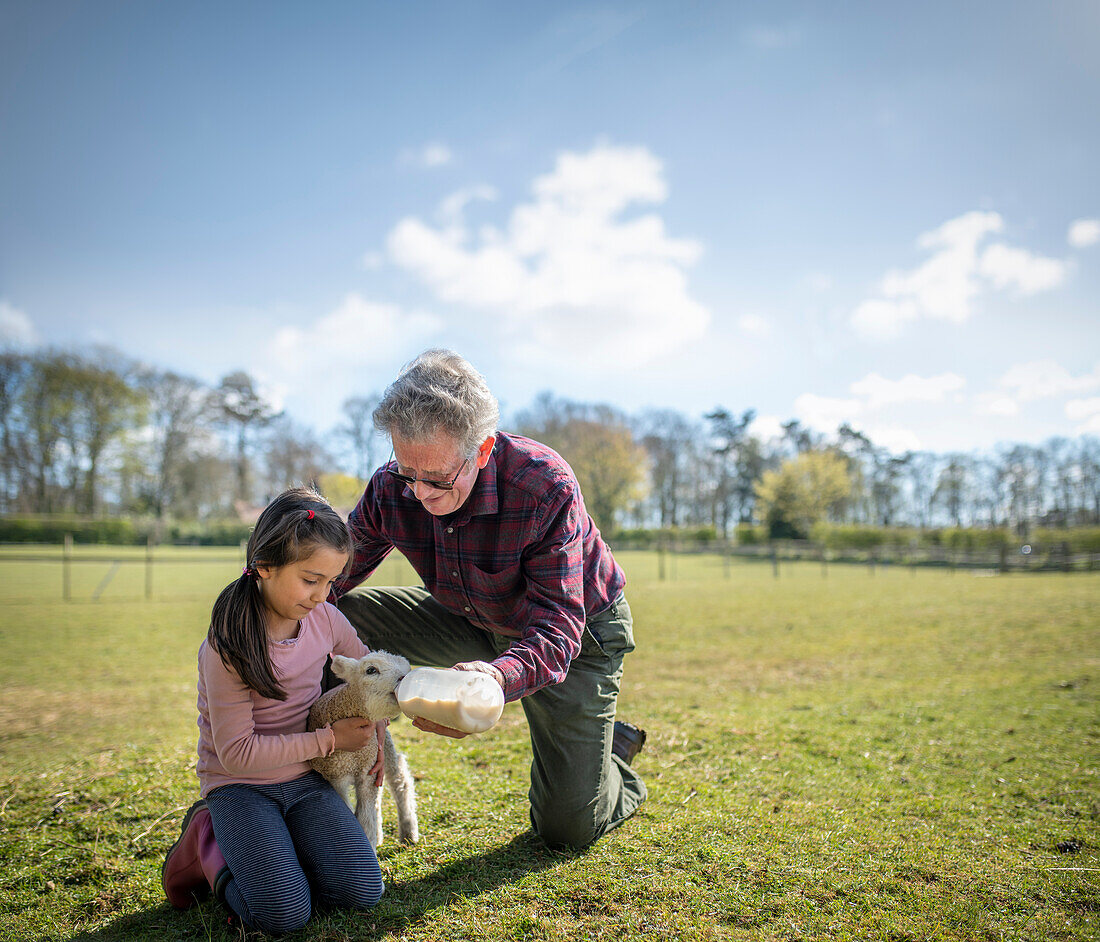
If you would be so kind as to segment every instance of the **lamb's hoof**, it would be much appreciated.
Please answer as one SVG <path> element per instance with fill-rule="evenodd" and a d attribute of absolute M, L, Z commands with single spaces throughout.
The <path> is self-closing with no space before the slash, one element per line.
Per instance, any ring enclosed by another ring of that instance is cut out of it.
<path fill-rule="evenodd" d="M 642 749 L 646 740 L 646 732 L 634 725 L 621 721 L 616 721 L 614 727 L 612 751 L 620 760 L 629 765 Z"/>

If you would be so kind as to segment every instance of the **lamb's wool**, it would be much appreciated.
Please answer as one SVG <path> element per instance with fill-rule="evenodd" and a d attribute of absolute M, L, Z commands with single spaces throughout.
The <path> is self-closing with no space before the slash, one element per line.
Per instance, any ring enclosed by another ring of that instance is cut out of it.
<path fill-rule="evenodd" d="M 340 656 L 333 657 L 332 670 L 345 683 L 323 694 L 311 707 L 308 728 L 313 730 L 347 717 L 363 717 L 372 721 L 395 718 L 401 713 L 393 690 L 411 667 L 405 658 L 382 651 L 375 651 L 358 660 Z M 381 789 L 374 784 L 374 777 L 368 774 L 378 755 L 376 738 L 372 737 L 364 748 L 357 751 L 339 750 L 328 756 L 311 760 L 311 765 L 327 779 L 354 811 L 368 838 L 376 849 L 382 841 L 381 820 Z M 414 783 L 404 755 L 398 752 L 387 728 L 383 744 L 384 779 L 395 801 L 398 813 L 398 840 L 416 844 L 418 837 Z M 352 789 L 355 796 L 353 805 L 351 798 Z"/>

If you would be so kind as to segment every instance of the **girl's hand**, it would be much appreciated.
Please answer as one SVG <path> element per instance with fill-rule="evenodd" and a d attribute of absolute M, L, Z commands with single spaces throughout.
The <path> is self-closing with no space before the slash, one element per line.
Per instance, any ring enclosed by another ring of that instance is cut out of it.
<path fill-rule="evenodd" d="M 378 753 L 376 761 L 367 774 L 374 775 L 374 782 L 376 787 L 380 787 L 383 783 L 384 765 L 384 755 L 383 748 L 384 738 L 390 721 L 386 718 L 378 721 L 374 724 L 375 728 L 378 746 Z"/>
<path fill-rule="evenodd" d="M 367 746 L 375 733 L 376 723 L 362 717 L 347 717 L 333 722 L 331 726 L 334 736 L 336 750 L 357 751 Z"/>

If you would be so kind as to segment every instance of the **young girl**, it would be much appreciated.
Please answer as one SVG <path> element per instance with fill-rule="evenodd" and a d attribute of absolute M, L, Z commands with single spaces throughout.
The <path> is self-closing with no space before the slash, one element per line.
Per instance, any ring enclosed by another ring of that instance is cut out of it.
<path fill-rule="evenodd" d="M 309 706 L 320 695 L 323 669 L 330 653 L 358 658 L 369 652 L 345 618 L 326 600 L 331 584 L 344 571 L 351 547 L 347 527 L 322 496 L 301 487 L 284 492 L 262 512 L 247 544 L 247 564 L 241 577 L 222 591 L 214 606 L 209 630 L 198 656 L 199 759 L 200 799 L 185 817 L 180 838 L 169 852 L 161 874 L 168 901 L 181 908 L 191 905 L 194 891 L 209 886 L 247 926 L 277 935 L 307 924 L 314 902 L 365 910 L 378 902 L 384 888 L 375 852 L 347 805 L 307 761 L 312 758 L 365 747 L 376 726 L 363 718 L 344 719 L 311 733 L 306 731 Z M 381 744 L 385 723 L 376 731 Z"/>

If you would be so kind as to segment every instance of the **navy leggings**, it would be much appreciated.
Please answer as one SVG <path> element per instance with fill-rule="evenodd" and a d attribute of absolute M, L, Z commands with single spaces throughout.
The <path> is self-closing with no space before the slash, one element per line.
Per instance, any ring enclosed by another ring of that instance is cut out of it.
<path fill-rule="evenodd" d="M 314 770 L 297 779 L 279 784 L 259 785 L 229 784 L 211 791 L 206 798 L 217 842 L 233 877 L 226 889 L 226 902 L 247 926 L 272 935 L 301 929 L 309 921 L 315 904 L 367 910 L 378 902 L 385 888 L 375 852 L 352 812 L 329 784 Z"/>

